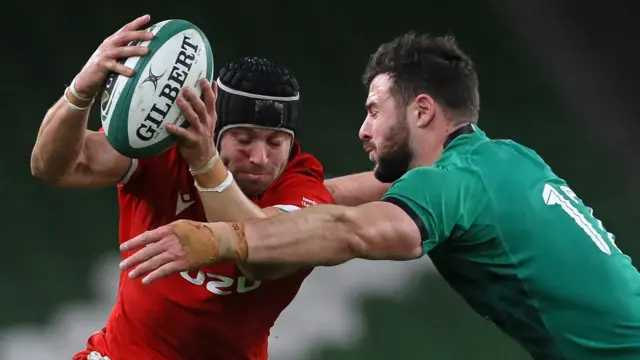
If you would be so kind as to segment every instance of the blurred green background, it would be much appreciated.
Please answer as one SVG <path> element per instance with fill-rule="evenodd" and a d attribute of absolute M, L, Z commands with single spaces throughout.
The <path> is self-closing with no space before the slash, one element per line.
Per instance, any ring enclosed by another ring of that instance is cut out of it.
<path fill-rule="evenodd" d="M 589 9 L 591 2 L 558 2 L 553 5 L 542 2 L 405 0 L 361 3 L 330 0 L 322 2 L 255 1 L 237 2 L 147 0 L 127 3 L 95 2 L 8 3 L 3 5 L 1 50 L 2 85 L 5 130 L 10 133 L 0 144 L 5 164 L 0 174 L 4 239 L 0 275 L 0 333 L 15 333 L 15 329 L 46 329 L 54 314 L 66 305 L 94 301 L 92 270 L 104 254 L 117 254 L 117 203 L 114 189 L 87 191 L 51 188 L 30 176 L 29 157 L 42 117 L 102 40 L 134 17 L 149 12 L 154 22 L 170 18 L 188 19 L 204 30 L 213 46 L 216 69 L 236 57 L 251 55 L 264 56 L 289 67 L 301 83 L 304 119 L 299 137 L 304 149 L 319 157 L 329 174 L 338 175 L 367 170 L 370 165 L 356 134 L 364 115 L 365 92 L 359 80 L 369 55 L 379 44 L 409 30 L 454 34 L 474 60 L 480 77 L 481 101 L 480 126 L 493 138 L 510 138 L 535 149 L 574 190 L 617 237 L 617 244 L 632 257 L 640 256 L 634 225 L 638 218 L 638 166 L 635 159 L 638 106 L 635 102 L 637 73 L 633 69 L 638 56 L 625 42 L 638 31 L 628 20 L 638 7 L 635 3 L 619 1 Z M 309 341 L 304 358 L 316 360 L 375 359 L 527 359 L 520 348 L 471 311 L 432 270 L 412 274 L 400 297 L 391 297 L 382 281 L 374 296 L 360 296 L 358 286 L 353 287 L 355 305 L 349 308 L 364 319 L 355 337 L 338 342 Z M 16 337 L 8 337 L 0 350 L 7 360 L 17 359 Z M 74 341 L 73 351 L 82 346 L 87 336 L 98 329 L 89 328 Z M 320 325 L 304 323 L 286 328 L 291 332 Z M 309 311 L 323 305 L 305 299 Z M 94 111 L 91 126 L 97 130 L 100 121 Z M 60 356 L 69 358 L 71 353 L 66 350 Z"/>

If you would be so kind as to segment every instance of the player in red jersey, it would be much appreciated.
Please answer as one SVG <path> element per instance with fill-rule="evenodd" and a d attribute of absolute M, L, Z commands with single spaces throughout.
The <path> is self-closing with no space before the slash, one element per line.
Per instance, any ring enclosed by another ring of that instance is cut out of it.
<path fill-rule="evenodd" d="M 242 220 L 273 215 L 301 207 L 332 202 L 332 196 L 327 187 L 336 191 L 336 197 L 346 202 L 358 200 L 353 185 L 374 179 L 368 174 L 334 180 L 325 188 L 321 164 L 310 155 L 302 153 L 295 137 L 299 108 L 298 84 L 287 70 L 262 59 L 244 59 L 233 63 L 221 70 L 217 88 L 203 81 L 204 99 L 200 100 L 186 89 L 178 102 L 190 124 L 189 129 L 167 128 L 180 139 L 179 145 L 153 158 L 141 160 L 127 159 L 111 148 L 103 134 L 86 130 L 92 100 L 100 90 L 109 73 L 132 74 L 117 60 L 129 56 L 145 56 L 145 48 L 126 45 L 133 41 L 149 40 L 153 35 L 139 29 L 149 21 L 148 15 L 135 20 L 104 41 L 61 98 L 46 114 L 33 151 L 31 165 L 34 175 L 58 186 L 89 188 L 118 185 L 120 212 L 119 235 L 120 243 L 146 231 L 182 219 L 201 221 Z M 280 313 L 291 301 L 311 269 L 247 266 L 240 268 L 231 262 L 179 274 L 148 286 L 121 275 L 117 301 L 105 328 L 89 337 L 86 350 L 74 355 L 73 360 L 217 359 L 222 360 L 266 359 L 269 330 Z M 213 145 L 214 126 L 220 155 Z M 216 106 L 220 117 L 216 125 Z"/>

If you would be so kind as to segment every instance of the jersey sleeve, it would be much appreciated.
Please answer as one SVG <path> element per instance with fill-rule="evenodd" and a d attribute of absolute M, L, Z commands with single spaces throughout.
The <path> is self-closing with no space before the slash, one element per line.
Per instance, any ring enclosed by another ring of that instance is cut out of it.
<path fill-rule="evenodd" d="M 287 212 L 294 211 L 302 208 L 320 204 L 333 204 L 334 200 L 331 194 L 324 184 L 324 173 L 321 165 L 314 157 L 301 162 L 284 173 L 273 185 L 269 190 L 262 202 L 263 207 L 275 206 Z"/>
<path fill-rule="evenodd" d="M 393 203 L 405 211 L 416 223 L 421 232 L 423 255 L 452 236 L 455 230 L 462 230 L 476 218 L 481 206 L 482 186 L 480 181 L 475 175 L 464 169 L 444 169 L 437 167 L 420 167 L 407 172 L 403 177 L 396 181 L 383 197 L 382 201 Z"/>

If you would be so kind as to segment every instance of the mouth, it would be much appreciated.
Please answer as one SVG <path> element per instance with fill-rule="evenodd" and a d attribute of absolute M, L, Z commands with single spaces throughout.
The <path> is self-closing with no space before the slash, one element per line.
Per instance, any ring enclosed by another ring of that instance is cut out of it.
<path fill-rule="evenodd" d="M 268 175 L 267 173 L 249 172 L 244 172 L 243 171 L 242 176 L 250 180 L 260 180 L 264 178 Z"/>
<path fill-rule="evenodd" d="M 375 162 L 375 152 L 372 150 L 371 150 L 368 152 L 369 158 L 370 161 Z"/>
<path fill-rule="evenodd" d="M 364 144 L 363 147 L 364 151 L 367 152 L 371 161 L 375 161 L 375 150 L 373 146 L 367 143 L 368 144 Z"/>
<path fill-rule="evenodd" d="M 365 150 L 368 154 L 370 161 L 375 162 L 375 151 L 372 147 L 369 147 L 365 148 Z"/>

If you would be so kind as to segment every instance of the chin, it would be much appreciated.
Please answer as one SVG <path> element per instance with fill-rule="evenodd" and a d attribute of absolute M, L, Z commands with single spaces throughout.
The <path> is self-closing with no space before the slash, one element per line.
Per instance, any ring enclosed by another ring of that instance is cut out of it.
<path fill-rule="evenodd" d="M 251 198 L 256 197 L 263 193 L 269 187 L 270 183 L 266 184 L 262 181 L 258 181 L 253 179 L 244 179 L 240 176 L 235 179 L 237 184 L 246 196 Z"/>
<path fill-rule="evenodd" d="M 383 160 L 379 162 L 374 166 L 373 173 L 375 178 L 380 182 L 389 184 L 394 182 L 401 178 L 409 169 L 405 161 L 395 161 L 389 158 L 389 161 Z"/>
<path fill-rule="evenodd" d="M 262 194 L 267 188 L 268 187 L 258 186 L 254 184 L 248 185 L 250 184 L 244 184 L 238 183 L 238 185 L 242 191 L 247 197 L 251 198 L 255 198 Z"/>

